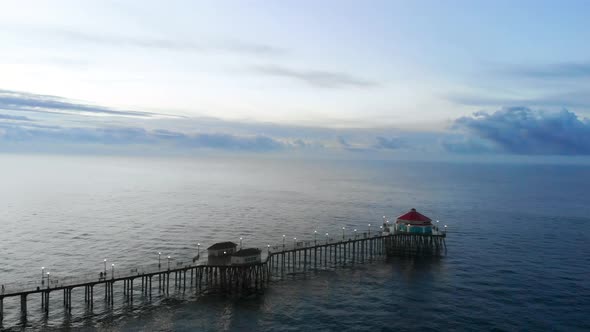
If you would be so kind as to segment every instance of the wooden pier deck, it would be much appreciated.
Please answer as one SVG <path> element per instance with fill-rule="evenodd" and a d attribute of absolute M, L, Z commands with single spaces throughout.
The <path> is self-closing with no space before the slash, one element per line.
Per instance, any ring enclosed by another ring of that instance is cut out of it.
<path fill-rule="evenodd" d="M 84 278 L 67 278 L 53 284 L 50 279 L 40 285 L 36 283 L 9 285 L 0 294 L 0 329 L 4 319 L 4 301 L 9 298 L 20 298 L 20 321 L 26 321 L 28 309 L 27 304 L 30 297 L 39 295 L 42 313 L 48 315 L 50 308 L 50 297 L 62 293 L 64 313 L 68 314 L 72 311 L 73 291 L 84 288 L 83 304 L 91 312 L 95 302 L 94 290 L 100 287 L 105 306 L 113 306 L 117 297 L 128 303 L 133 303 L 135 296 L 151 299 L 153 293 L 156 289 L 160 295 L 168 296 L 172 285 L 173 290 L 185 292 L 187 288 L 195 294 L 218 292 L 230 294 L 245 294 L 261 292 L 271 280 L 282 279 L 288 275 L 371 262 L 378 258 L 394 255 L 440 255 L 446 251 L 445 233 L 437 231 L 432 234 L 401 233 L 386 235 L 363 233 L 350 238 L 303 241 L 296 242 L 290 245 L 276 245 L 267 247 L 265 258 L 259 263 L 244 265 L 215 265 L 200 263 L 174 267 L 157 265 L 141 269 L 134 269 L 123 272 L 104 273 L 101 277 L 91 276 Z M 120 291 L 114 292 L 117 284 Z M 74 300 L 82 301 L 81 297 Z"/>

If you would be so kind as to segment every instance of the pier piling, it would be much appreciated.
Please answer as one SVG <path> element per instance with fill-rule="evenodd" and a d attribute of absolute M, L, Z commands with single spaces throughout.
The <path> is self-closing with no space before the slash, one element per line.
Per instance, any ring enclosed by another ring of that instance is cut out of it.
<path fill-rule="evenodd" d="M 135 268 L 130 275 L 73 284 L 60 285 L 59 287 L 38 289 L 0 294 L 0 327 L 4 319 L 4 298 L 20 296 L 21 312 L 21 320 L 27 320 L 27 295 L 37 293 L 41 294 L 41 308 L 47 316 L 49 312 L 50 291 L 62 290 L 64 311 L 68 314 L 72 311 L 73 293 L 74 288 L 84 287 L 84 302 L 89 310 L 93 309 L 94 285 L 105 284 L 105 303 L 110 306 L 114 306 L 114 286 L 116 282 L 123 281 L 123 299 L 133 304 L 134 296 L 134 278 L 141 278 L 141 294 L 143 299 L 152 297 L 152 278 L 158 277 L 158 293 L 168 296 L 170 288 L 170 276 L 174 274 L 174 291 L 185 293 L 188 285 L 197 295 L 210 292 L 218 292 L 230 294 L 246 294 L 262 292 L 274 276 L 284 279 L 285 274 L 306 274 L 311 270 L 325 269 L 371 262 L 381 257 L 390 256 L 438 256 L 446 252 L 445 232 L 436 234 L 402 233 L 381 236 L 377 235 L 371 237 L 365 233 L 357 237 L 347 239 L 343 236 L 342 240 L 332 241 L 327 237 L 325 242 L 295 241 L 292 248 L 283 247 L 279 250 L 271 252 L 269 245 L 266 260 L 258 263 L 243 265 L 203 265 L 180 266 L 175 269 L 159 270 L 141 274 Z"/>

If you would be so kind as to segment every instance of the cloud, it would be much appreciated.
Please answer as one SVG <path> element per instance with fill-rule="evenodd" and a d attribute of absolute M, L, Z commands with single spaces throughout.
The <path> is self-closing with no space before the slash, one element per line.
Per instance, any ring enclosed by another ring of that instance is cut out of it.
<path fill-rule="evenodd" d="M 23 121 L 35 121 L 25 116 L 17 116 L 4 114 L 0 114 L 0 120 L 4 120 Z"/>
<path fill-rule="evenodd" d="M 346 148 L 350 148 L 351 146 L 344 137 L 340 136 L 337 137 L 338 142 L 342 147 Z"/>
<path fill-rule="evenodd" d="M 339 147 L 343 150 L 356 153 L 365 152 L 369 151 L 370 147 L 358 142 L 355 142 L 355 144 L 350 144 L 349 141 L 342 136 L 338 136 L 336 137 Z"/>
<path fill-rule="evenodd" d="M 316 70 L 305 70 L 293 69 L 280 66 L 270 65 L 265 65 L 263 66 L 257 66 L 253 67 L 253 71 L 260 74 L 271 76 L 288 78 L 304 82 L 315 87 L 330 88 L 343 88 L 347 87 L 368 88 L 373 87 L 378 85 L 378 83 L 373 81 L 362 79 L 343 72 L 335 72 Z"/>
<path fill-rule="evenodd" d="M 393 150 L 402 148 L 406 146 L 407 144 L 405 140 L 401 138 L 397 137 L 390 138 L 390 139 L 380 136 L 378 136 L 377 138 L 376 136 L 377 142 L 374 147 L 378 149 L 386 149 Z"/>
<path fill-rule="evenodd" d="M 77 31 L 69 31 L 63 30 L 58 33 L 73 41 L 107 45 L 118 47 L 133 47 L 157 50 L 167 50 L 183 52 L 210 53 L 229 53 L 259 55 L 280 55 L 287 52 L 283 49 L 265 44 L 245 42 L 241 41 L 230 41 L 211 43 L 199 43 L 188 40 L 165 39 L 149 37 L 136 37 L 117 35 L 102 35 L 90 34 Z"/>
<path fill-rule="evenodd" d="M 542 64 L 502 65 L 494 67 L 484 84 L 480 92 L 464 92 L 447 94 L 446 99 L 457 104 L 475 106 L 503 106 L 522 105 L 542 107 L 575 108 L 590 108 L 590 81 L 590 62 L 561 62 L 563 63 Z M 475 82 L 472 86 L 479 86 L 482 82 Z"/>
<path fill-rule="evenodd" d="M 550 107 L 557 107 L 561 108 L 566 107 L 575 107 L 586 108 L 590 107 L 590 91 L 577 90 L 558 94 L 553 94 L 535 98 L 512 98 L 486 95 L 472 94 L 451 94 L 447 96 L 447 100 L 451 101 L 458 104 L 472 106 L 488 106 L 511 105 L 528 105 Z"/>
<path fill-rule="evenodd" d="M 197 133 L 189 134 L 165 130 L 150 130 L 134 127 L 110 127 L 104 128 L 82 127 L 72 127 L 33 125 L 19 125 L 12 123 L 0 123 L 0 129 L 3 133 L 0 137 L 0 142 L 33 142 L 37 144 L 51 143 L 86 144 L 128 145 L 145 144 L 167 146 L 183 149 L 192 148 L 203 148 L 238 151 L 266 151 L 277 150 L 288 147 L 288 145 L 272 138 L 262 135 L 240 136 L 224 133 Z"/>
<path fill-rule="evenodd" d="M 523 77 L 539 79 L 582 78 L 590 78 L 590 62 L 565 62 L 560 63 L 541 65 L 530 65 L 516 66 L 504 69 L 502 72 L 512 75 Z"/>
<path fill-rule="evenodd" d="M 198 134 L 184 136 L 181 141 L 184 146 L 196 147 L 230 150 L 261 151 L 266 151 L 277 150 L 286 146 L 282 143 L 270 137 L 260 135 L 250 136 L 238 136 L 222 133 L 202 133 Z"/>
<path fill-rule="evenodd" d="M 73 113 L 82 115 L 86 114 L 134 117 L 147 118 L 159 115 L 161 114 L 138 111 L 115 110 L 111 108 L 78 103 L 73 102 L 63 98 L 55 96 L 37 94 L 8 90 L 4 90 L 0 89 L 0 109 L 16 111 L 21 111 L 47 113 L 54 113 L 69 114 Z"/>
<path fill-rule="evenodd" d="M 468 153 L 479 152 L 490 152 L 526 155 L 590 155 L 590 119 L 579 119 L 575 113 L 565 110 L 558 112 L 546 112 L 532 110 L 526 107 L 507 107 L 490 114 L 486 112 L 478 112 L 468 117 L 461 117 L 454 122 L 453 129 L 463 133 L 463 138 L 444 141 L 443 145 L 448 151 Z"/>

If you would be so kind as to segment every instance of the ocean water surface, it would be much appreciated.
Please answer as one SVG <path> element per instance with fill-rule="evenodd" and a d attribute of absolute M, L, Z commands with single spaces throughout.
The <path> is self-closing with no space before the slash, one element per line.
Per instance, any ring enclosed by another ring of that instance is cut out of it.
<path fill-rule="evenodd" d="M 240 300 L 212 296 L 198 297 L 185 293 L 146 302 L 139 295 L 131 306 L 116 296 L 114 309 L 106 308 L 97 294 L 93 313 L 83 308 L 83 290 L 75 291 L 71 317 L 63 313 L 60 294 L 52 295 L 49 317 L 42 315 L 40 299 L 30 295 L 27 322 L 19 321 L 19 299 L 5 299 L 3 328 L 13 330 L 58 329 L 181 331 L 329 331 L 340 330 L 369 331 L 444 330 L 590 331 L 590 167 L 567 165 L 437 163 L 378 161 L 301 161 L 254 158 L 168 158 L 77 157 L 2 155 L 0 159 L 0 283 L 7 285 L 41 278 L 41 266 L 58 279 L 69 275 L 96 274 L 103 270 L 104 257 L 121 269 L 158 261 L 158 252 L 172 256 L 175 261 L 188 261 L 195 255 L 197 241 L 205 247 L 217 241 L 244 238 L 245 245 L 261 247 L 280 242 L 282 236 L 312 239 L 314 229 L 322 233 L 367 228 L 368 223 L 379 225 L 384 214 L 392 219 L 413 207 L 448 226 L 447 255 L 439 259 L 390 259 L 350 268 L 323 271 L 272 282 L 264 295 Z"/>

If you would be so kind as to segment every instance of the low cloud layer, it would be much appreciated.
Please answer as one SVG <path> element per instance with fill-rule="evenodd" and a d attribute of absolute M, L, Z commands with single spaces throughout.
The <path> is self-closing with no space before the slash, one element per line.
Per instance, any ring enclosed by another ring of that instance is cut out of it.
<path fill-rule="evenodd" d="M 337 88 L 350 87 L 365 88 L 377 86 L 379 84 L 373 81 L 362 79 L 346 73 L 317 70 L 305 70 L 295 69 L 272 65 L 267 65 L 263 66 L 257 66 L 252 69 L 257 73 L 270 76 L 281 77 L 292 79 L 306 83 L 315 87 L 330 88 Z"/>
<path fill-rule="evenodd" d="M 399 149 L 405 147 L 407 145 L 404 139 L 398 137 L 388 138 L 390 139 L 380 136 L 378 136 L 377 138 L 376 136 L 377 142 L 374 147 L 378 149 L 383 149 L 394 150 Z"/>
<path fill-rule="evenodd" d="M 133 117 L 150 118 L 159 114 L 147 112 L 118 110 L 101 106 L 95 106 L 86 104 L 76 103 L 60 97 L 48 95 L 44 95 L 24 92 L 0 89 L 0 109 L 4 110 L 15 111 L 38 112 L 45 113 L 88 114 Z"/>
<path fill-rule="evenodd" d="M 107 153 L 114 150 L 140 154 L 145 149 L 158 153 L 193 153 L 200 149 L 208 150 L 263 153 L 270 152 L 295 153 L 321 157 L 340 154 L 361 158 L 369 157 L 382 158 L 401 156 L 407 158 L 439 155 L 484 153 L 488 154 L 590 156 L 590 120 L 579 117 L 572 111 L 545 112 L 525 107 L 508 107 L 491 113 L 479 112 L 455 120 L 450 133 L 432 132 L 413 132 L 392 128 L 337 129 L 333 128 L 307 127 L 231 121 L 207 118 L 172 118 L 158 117 L 151 113 L 120 111 L 101 106 L 91 106 L 76 103 L 64 98 L 5 90 L 0 91 L 0 151 L 29 151 L 52 152 L 82 151 L 86 153 Z M 89 114 L 116 115 L 116 117 L 78 116 L 71 115 Z M 24 111 L 37 113 L 22 115 Z"/>
<path fill-rule="evenodd" d="M 463 138 L 444 141 L 444 145 L 448 151 L 467 153 L 487 152 L 526 155 L 590 155 L 590 119 L 580 119 L 575 113 L 565 110 L 558 112 L 546 112 L 533 110 L 526 107 L 508 107 L 492 113 L 482 112 L 473 113 L 473 116 L 459 118 L 454 123 L 454 129 L 463 134 Z"/>
<path fill-rule="evenodd" d="M 205 148 L 238 151 L 269 151 L 276 150 L 286 147 L 286 144 L 272 138 L 263 135 L 245 136 L 240 136 L 223 133 L 196 133 L 192 134 L 163 130 L 149 130 L 133 127 L 112 127 L 102 128 L 80 127 L 73 128 L 69 127 L 34 125 L 19 125 L 11 123 L 0 122 L 0 143 L 8 143 L 31 142 L 39 144 L 85 144 L 128 145 L 145 144 L 167 146 L 175 148 Z"/>

